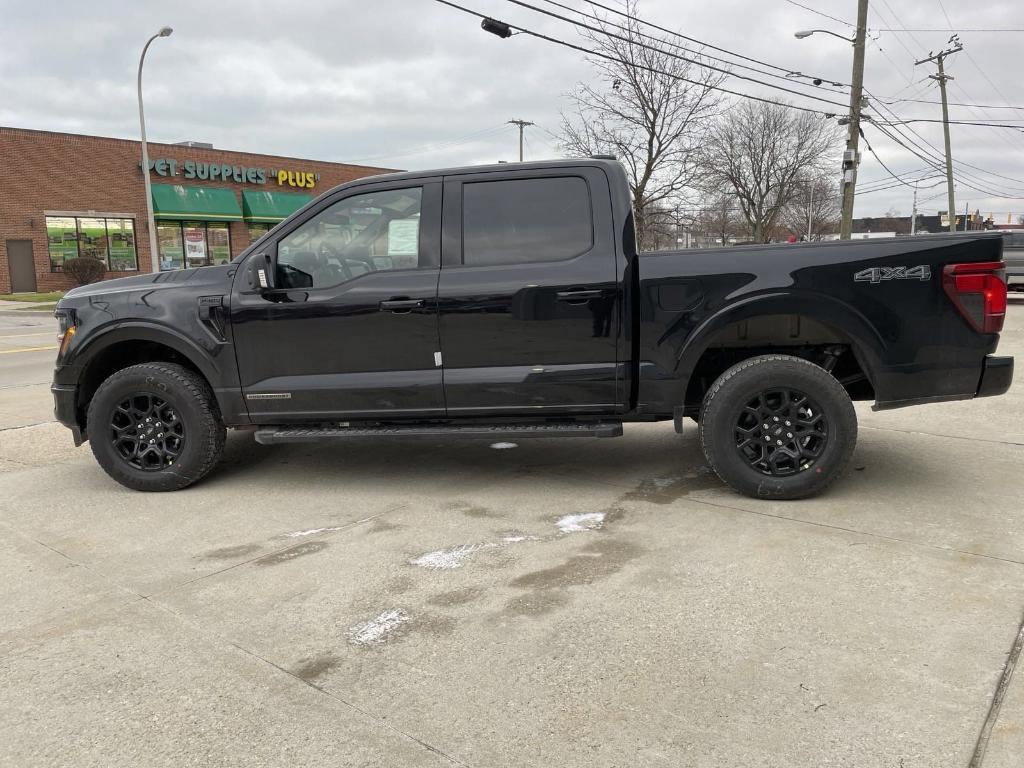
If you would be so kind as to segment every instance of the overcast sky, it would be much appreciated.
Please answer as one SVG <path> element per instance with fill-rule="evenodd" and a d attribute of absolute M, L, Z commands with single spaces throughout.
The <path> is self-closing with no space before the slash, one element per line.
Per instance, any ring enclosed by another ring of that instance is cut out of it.
<path fill-rule="evenodd" d="M 479 20 L 429 0 L 285 0 L 136 2 L 0 0 L 5 45 L 0 46 L 0 125 L 135 138 L 138 134 L 135 88 L 137 57 L 146 38 L 164 24 L 174 27 L 173 37 L 156 41 L 147 56 L 145 83 L 148 136 L 154 141 L 202 140 L 221 148 L 401 168 L 418 168 L 516 159 L 516 129 L 505 122 L 517 117 L 538 123 L 527 130 L 527 159 L 559 156 L 554 137 L 569 91 L 593 75 L 580 54 L 522 34 L 503 40 L 480 31 Z M 795 29 L 822 28 L 851 36 L 856 13 L 855 0 L 801 0 L 833 20 L 784 0 L 642 0 L 641 17 L 703 41 L 790 69 L 841 82 L 850 80 L 851 47 L 821 33 L 804 40 L 793 39 Z M 895 33 L 888 29 L 1022 29 L 1019 1 L 872 0 L 865 86 L 874 95 L 935 101 L 939 96 L 928 66 L 914 67 L 914 60 L 945 47 L 950 31 Z M 965 181 L 987 192 L 957 186 L 957 206 L 997 213 L 997 221 L 1024 211 L 1024 130 L 953 125 L 953 150 Z M 960 32 L 966 51 L 949 58 L 950 101 L 984 105 L 1024 105 L 1024 82 L 1019 74 L 1024 33 Z M 580 40 L 572 27 L 501 0 L 459 0 L 462 5 L 565 40 Z M 924 163 L 869 126 L 865 134 L 883 162 L 896 173 L 925 177 Z M 911 188 L 902 187 L 858 196 L 856 215 L 876 215 L 892 208 L 907 216 L 911 209 Z M 1024 124 L 1024 110 L 953 107 L 951 119 Z M 890 107 L 901 119 L 942 117 L 938 103 L 895 102 Z M 921 182 L 920 209 L 927 214 L 946 207 L 943 187 L 933 179 Z M 888 176 L 886 172 L 864 148 L 859 182 L 866 191 Z M 912 128 L 941 151 L 941 125 L 915 122 Z M 749 93 L 772 94 L 762 87 L 732 79 L 727 87 Z M 565 5 L 590 10 L 582 0 L 561 0 Z M 840 108 L 788 98 L 833 112 Z M 532 4 L 557 10 L 540 0 Z"/>

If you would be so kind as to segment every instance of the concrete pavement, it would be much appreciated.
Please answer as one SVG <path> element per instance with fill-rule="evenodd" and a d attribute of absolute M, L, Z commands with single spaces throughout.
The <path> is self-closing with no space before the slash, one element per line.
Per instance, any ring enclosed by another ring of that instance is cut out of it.
<path fill-rule="evenodd" d="M 246 434 L 231 435 L 225 462 L 205 483 L 176 494 L 142 495 L 113 484 L 59 426 L 45 423 L 0 431 L 0 601 L 0 757 L 13 765 L 135 765 L 802 766 L 1017 766 L 1024 749 L 1024 681 L 1005 675 L 1024 612 L 1024 509 L 1018 490 L 1024 459 L 1024 381 L 1006 397 L 876 414 L 858 406 L 862 430 L 851 473 L 822 498 L 794 503 L 761 502 L 731 494 L 705 467 L 692 429 L 680 438 L 666 425 L 632 426 L 621 440 L 537 440 L 499 451 L 480 441 L 369 441 L 348 447 L 256 446 Z M 53 352 L 0 354 L 0 424 L 50 406 L 46 389 Z M 1024 358 L 1024 303 L 1013 305 L 999 352 Z"/>

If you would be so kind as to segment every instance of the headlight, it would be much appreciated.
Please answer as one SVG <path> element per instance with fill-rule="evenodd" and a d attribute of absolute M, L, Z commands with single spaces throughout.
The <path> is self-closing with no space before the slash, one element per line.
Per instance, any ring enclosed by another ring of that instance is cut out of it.
<path fill-rule="evenodd" d="M 76 330 L 76 319 L 73 310 L 59 310 L 54 313 L 59 323 L 58 341 L 60 346 L 58 356 L 62 356 L 66 351 Z"/>

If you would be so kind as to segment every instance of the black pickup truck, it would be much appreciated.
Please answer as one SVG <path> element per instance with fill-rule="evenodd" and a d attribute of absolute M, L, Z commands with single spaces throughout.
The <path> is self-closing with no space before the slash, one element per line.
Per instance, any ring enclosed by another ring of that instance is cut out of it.
<path fill-rule="evenodd" d="M 994 356 L 1007 304 L 1000 236 L 973 235 L 637 253 L 627 176 L 616 161 L 593 159 L 404 173 L 363 179 L 332 189 L 283 222 L 228 265 L 140 275 L 74 289 L 57 306 L 61 337 L 52 390 L 58 419 L 72 430 L 77 445 L 89 438 L 98 463 L 120 483 L 138 490 L 174 490 L 194 483 L 213 469 L 223 450 L 226 427 L 254 429 L 259 443 L 348 440 L 370 436 L 516 436 L 619 436 L 624 422 L 696 420 L 706 460 L 724 481 L 743 494 L 783 500 L 817 494 L 844 471 L 855 446 L 857 423 L 851 400 L 874 400 L 876 409 L 1002 394 L 1011 384 L 1013 358 Z"/>

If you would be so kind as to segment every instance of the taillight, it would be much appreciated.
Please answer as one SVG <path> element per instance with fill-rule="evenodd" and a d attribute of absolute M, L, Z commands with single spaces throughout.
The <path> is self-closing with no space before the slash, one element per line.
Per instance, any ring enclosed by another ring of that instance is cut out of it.
<path fill-rule="evenodd" d="M 999 333 L 1003 326 L 1007 302 L 1007 289 L 1005 279 L 1005 265 L 1001 262 L 981 262 L 950 264 L 945 266 L 943 272 L 943 288 L 960 312 L 976 331 L 983 333 Z"/>

